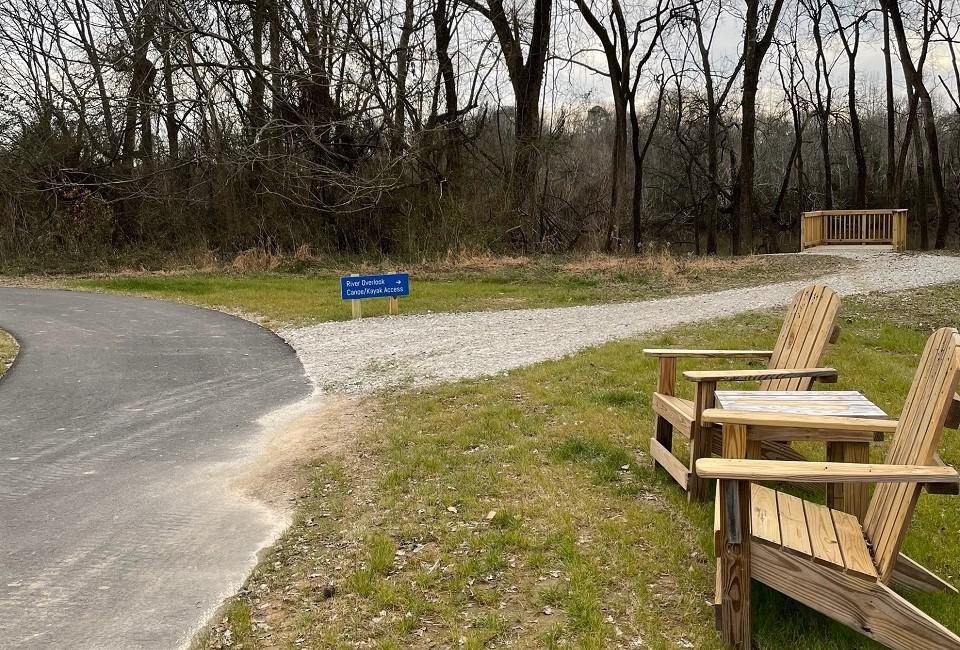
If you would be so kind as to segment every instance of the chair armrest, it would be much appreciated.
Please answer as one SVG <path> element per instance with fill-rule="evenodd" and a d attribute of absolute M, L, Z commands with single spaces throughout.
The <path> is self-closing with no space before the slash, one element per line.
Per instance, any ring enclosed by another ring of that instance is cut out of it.
<path fill-rule="evenodd" d="M 847 463 L 779 461 L 709 458 L 701 458 L 696 463 L 697 475 L 703 478 L 729 480 L 807 482 L 818 483 L 847 482 L 878 482 L 960 483 L 960 473 L 950 466 L 865 464 Z"/>
<path fill-rule="evenodd" d="M 806 429 L 814 429 L 832 431 L 894 433 L 899 423 L 895 420 L 849 417 L 786 414 L 730 410 L 713 408 L 704 410 L 701 417 L 701 422 L 716 424 L 738 424 L 747 426 Z"/>
<path fill-rule="evenodd" d="M 770 358 L 773 354 L 773 350 L 721 350 L 699 349 L 671 349 L 649 348 L 643 350 L 643 354 L 654 357 L 715 358 Z"/>
<path fill-rule="evenodd" d="M 773 369 L 739 370 L 699 371 L 687 371 L 682 374 L 684 378 L 693 382 L 748 381 L 754 380 L 783 379 L 806 377 L 814 377 L 826 383 L 831 383 L 837 381 L 838 371 L 833 368 L 808 368 L 806 369 Z"/>

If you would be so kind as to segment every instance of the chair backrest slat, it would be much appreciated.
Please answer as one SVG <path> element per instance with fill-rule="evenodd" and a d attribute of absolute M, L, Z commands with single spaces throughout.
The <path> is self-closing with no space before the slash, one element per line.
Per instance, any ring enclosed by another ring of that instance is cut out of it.
<path fill-rule="evenodd" d="M 770 369 L 810 368 L 820 366 L 835 325 L 841 301 L 835 291 L 823 285 L 815 284 L 802 289 L 793 299 L 768 365 Z M 812 378 L 771 379 L 760 383 L 760 390 L 808 390 L 814 382 Z"/>
<path fill-rule="evenodd" d="M 960 335 L 954 328 L 943 328 L 934 333 L 928 340 L 902 411 L 895 435 L 885 461 L 889 464 L 908 464 L 925 465 L 933 462 L 960 375 Z M 864 532 L 872 544 L 879 577 L 883 582 L 889 582 L 920 491 L 919 483 L 885 483 L 877 486 L 863 523 Z"/>

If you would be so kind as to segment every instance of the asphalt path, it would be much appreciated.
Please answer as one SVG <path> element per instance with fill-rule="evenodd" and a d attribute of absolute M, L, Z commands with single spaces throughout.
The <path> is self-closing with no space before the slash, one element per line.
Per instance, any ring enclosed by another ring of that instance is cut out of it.
<path fill-rule="evenodd" d="M 0 648 L 172 648 L 183 644 L 224 597 L 234 592 L 248 573 L 258 551 L 282 529 L 283 518 L 260 503 L 242 497 L 230 486 L 241 462 L 251 456 L 263 434 L 258 418 L 308 395 L 311 387 L 293 351 L 271 332 L 225 314 L 174 303 L 92 293 L 0 288 L 0 326 L 13 334 L 22 347 L 15 365 L 0 382 Z"/>

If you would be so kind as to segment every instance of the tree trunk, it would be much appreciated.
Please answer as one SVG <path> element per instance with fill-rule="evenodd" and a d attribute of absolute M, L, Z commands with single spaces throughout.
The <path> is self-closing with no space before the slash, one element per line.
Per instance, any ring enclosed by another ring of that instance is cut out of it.
<path fill-rule="evenodd" d="M 399 156 L 403 149 L 405 136 L 406 92 L 407 77 L 409 68 L 409 42 L 413 31 L 414 9 L 413 0 L 405 0 L 405 8 L 400 37 L 397 49 L 396 89 L 394 100 L 395 104 L 390 142 L 390 152 L 393 157 Z"/>
<path fill-rule="evenodd" d="M 177 116 L 177 100 L 173 82 L 173 71 L 170 32 L 171 15 L 169 9 L 169 4 L 165 4 L 166 21 L 161 33 L 161 41 L 163 68 L 164 102 L 164 117 L 169 158 L 173 161 L 177 161 L 180 157 L 179 146 L 179 132 L 180 126 Z"/>
<path fill-rule="evenodd" d="M 745 19 L 744 34 L 742 113 L 740 152 L 740 164 L 735 192 L 736 200 L 736 210 L 733 216 L 731 236 L 731 247 L 734 254 L 741 253 L 741 237 L 744 224 L 752 224 L 754 213 L 755 144 L 756 132 L 756 98 L 763 58 L 772 40 L 776 24 L 783 5 L 783 0 L 774 0 L 769 12 L 767 25 L 763 37 L 758 39 L 759 13 L 759 0 L 746 0 L 747 8 Z"/>
<path fill-rule="evenodd" d="M 856 162 L 857 175 L 854 202 L 854 208 L 866 209 L 867 166 L 862 137 L 862 128 L 857 107 L 856 84 L 856 50 L 848 54 L 848 106 L 852 141 Z"/>
<path fill-rule="evenodd" d="M 834 206 L 832 176 L 832 164 L 830 152 L 830 144 L 829 121 L 831 116 L 832 88 L 829 76 L 830 72 L 826 63 L 820 26 L 822 10 L 811 14 L 814 38 L 816 46 L 816 77 L 815 90 L 818 116 L 820 124 L 820 141 L 824 172 L 823 177 L 823 207 L 827 210 L 832 210 Z M 821 92 L 821 80 L 825 88 L 825 97 Z"/>
<path fill-rule="evenodd" d="M 946 202 L 942 165 L 940 155 L 938 137 L 931 98 L 923 79 L 922 72 L 913 63 L 898 3 L 891 0 L 884 0 L 897 41 L 905 79 L 915 92 L 921 115 L 920 120 L 922 124 L 930 162 L 930 170 L 933 187 L 935 205 L 937 210 L 938 218 L 935 248 L 944 248 L 950 224 L 950 216 Z"/>
<path fill-rule="evenodd" d="M 899 207 L 897 200 L 899 192 L 896 183 L 895 145 L 896 139 L 895 109 L 892 70 L 892 61 L 890 45 L 890 32 L 889 15 L 884 7 L 883 12 L 883 50 L 885 74 L 886 114 L 886 148 L 887 160 L 886 175 L 888 207 L 893 208 Z"/>
<path fill-rule="evenodd" d="M 920 249 L 929 250 L 929 235 L 927 186 L 928 185 L 923 144 L 919 129 L 914 129 L 913 132 L 916 179 L 917 184 L 914 197 L 914 204 L 916 208 L 916 215 L 920 237 Z"/>

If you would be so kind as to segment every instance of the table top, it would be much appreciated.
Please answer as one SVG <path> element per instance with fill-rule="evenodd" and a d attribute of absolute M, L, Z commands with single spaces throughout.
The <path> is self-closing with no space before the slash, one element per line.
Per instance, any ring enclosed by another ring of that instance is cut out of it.
<path fill-rule="evenodd" d="M 858 391 L 749 391 L 719 390 L 715 391 L 717 406 L 731 410 L 802 415 L 839 416 L 883 419 L 889 416 Z"/>

